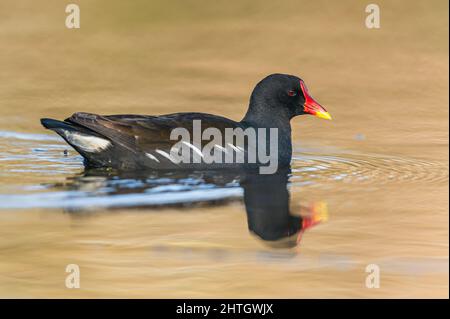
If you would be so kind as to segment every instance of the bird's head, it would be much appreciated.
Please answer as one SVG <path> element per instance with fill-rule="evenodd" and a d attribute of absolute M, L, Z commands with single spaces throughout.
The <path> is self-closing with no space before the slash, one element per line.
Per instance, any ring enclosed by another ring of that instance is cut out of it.
<path fill-rule="evenodd" d="M 250 101 L 250 109 L 254 112 L 258 112 L 260 117 L 264 115 L 260 113 L 277 114 L 283 115 L 289 119 L 299 115 L 307 114 L 314 115 L 320 118 L 331 120 L 331 117 L 324 107 L 319 104 L 309 93 L 304 81 L 296 76 L 283 74 L 273 74 L 266 77 L 257 84 L 252 93 Z"/>

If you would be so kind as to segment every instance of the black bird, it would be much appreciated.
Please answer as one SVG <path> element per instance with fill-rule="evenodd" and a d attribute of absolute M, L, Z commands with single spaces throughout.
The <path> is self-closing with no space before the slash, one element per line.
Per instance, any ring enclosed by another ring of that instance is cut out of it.
<path fill-rule="evenodd" d="M 63 121 L 45 118 L 40 120 L 43 126 L 56 132 L 79 153 L 84 157 L 84 162 L 87 167 L 110 167 L 123 170 L 145 169 L 172 169 L 181 168 L 210 169 L 253 166 L 261 165 L 260 158 L 254 163 L 248 161 L 248 153 L 261 147 L 259 129 L 277 129 L 278 150 L 276 156 L 277 166 L 282 167 L 289 166 L 292 154 L 291 129 L 290 120 L 297 115 L 310 114 L 326 119 L 331 119 L 329 113 L 310 96 L 303 80 L 295 76 L 282 74 L 272 74 L 260 81 L 253 90 L 247 112 L 243 119 L 239 122 L 219 116 L 205 113 L 177 113 L 158 116 L 140 115 L 101 115 L 86 113 L 76 113 Z M 221 139 L 208 151 L 208 155 L 219 154 L 219 160 L 211 162 L 203 161 L 205 148 L 212 140 L 202 140 L 198 144 L 182 140 L 183 151 L 189 150 L 189 160 L 181 162 L 173 157 L 181 151 L 172 149 L 178 140 L 171 139 L 171 132 L 177 128 L 183 128 L 191 136 L 196 135 L 194 121 L 202 121 L 199 126 L 201 133 L 210 127 L 225 137 L 226 129 L 255 129 L 258 143 L 251 148 L 249 143 L 242 148 L 233 138 L 231 144 Z M 231 152 L 236 157 L 241 151 L 246 156 L 245 163 L 240 163 L 235 160 L 231 163 L 223 163 L 226 155 Z M 269 131 L 265 143 L 269 151 Z"/>

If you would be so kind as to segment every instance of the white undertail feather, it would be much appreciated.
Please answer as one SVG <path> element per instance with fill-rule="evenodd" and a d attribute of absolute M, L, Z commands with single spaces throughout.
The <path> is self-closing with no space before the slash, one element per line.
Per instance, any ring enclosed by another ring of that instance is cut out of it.
<path fill-rule="evenodd" d="M 111 146 L 111 142 L 106 139 L 77 132 L 62 129 L 58 129 L 58 133 L 59 132 L 66 138 L 68 142 L 86 152 L 99 152 L 105 150 Z"/>

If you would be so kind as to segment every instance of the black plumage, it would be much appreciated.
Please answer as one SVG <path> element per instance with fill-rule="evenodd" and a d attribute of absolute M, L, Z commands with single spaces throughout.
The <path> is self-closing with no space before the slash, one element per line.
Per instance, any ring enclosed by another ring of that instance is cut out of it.
<path fill-rule="evenodd" d="M 220 116 L 203 113 L 177 113 L 157 116 L 141 115 L 101 115 L 79 112 L 62 121 L 45 118 L 40 120 L 43 126 L 54 131 L 60 135 L 76 150 L 84 157 L 86 166 L 93 167 L 111 167 L 121 169 L 138 169 L 142 168 L 159 169 L 193 168 L 200 169 L 214 169 L 228 167 L 255 167 L 259 164 L 237 163 L 174 163 L 169 156 L 171 147 L 177 142 L 170 139 L 171 131 L 176 128 L 184 128 L 193 136 L 193 120 L 201 120 L 201 131 L 210 128 L 217 128 L 223 135 L 226 128 L 236 129 L 257 128 L 276 128 L 278 132 L 278 165 L 284 167 L 290 164 L 292 152 L 291 130 L 290 121 L 295 116 L 307 113 L 306 103 L 309 97 L 302 86 L 302 80 L 295 76 L 280 74 L 274 74 L 265 78 L 257 84 L 251 95 L 248 110 L 242 121 L 238 122 Z M 201 141 L 202 148 L 210 141 Z M 193 147 L 191 156 L 195 156 L 196 151 Z M 247 153 L 249 149 L 242 150 Z"/>

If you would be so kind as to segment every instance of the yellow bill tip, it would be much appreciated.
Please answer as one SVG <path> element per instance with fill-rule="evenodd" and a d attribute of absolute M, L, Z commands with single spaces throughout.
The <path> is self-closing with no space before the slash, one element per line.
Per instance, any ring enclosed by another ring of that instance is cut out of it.
<path fill-rule="evenodd" d="M 327 112 L 323 112 L 319 111 L 317 112 L 316 112 L 315 116 L 319 117 L 320 118 L 328 120 L 332 120 L 332 119 L 331 115 Z"/>

